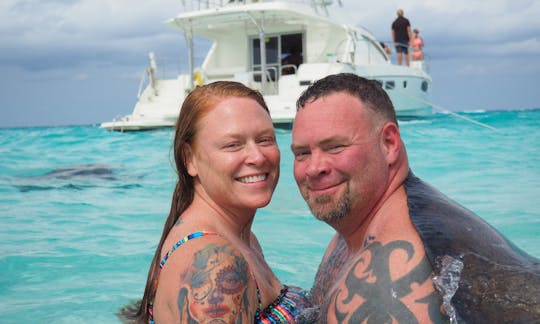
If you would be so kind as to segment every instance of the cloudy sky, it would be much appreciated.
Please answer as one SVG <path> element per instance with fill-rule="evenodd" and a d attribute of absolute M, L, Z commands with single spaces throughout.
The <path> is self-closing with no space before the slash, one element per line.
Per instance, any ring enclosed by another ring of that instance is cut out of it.
<path fill-rule="evenodd" d="M 165 20 L 174 16 L 182 9 L 182 0 L 1 0 L 0 5 L 0 127 L 95 124 L 132 112 L 141 75 L 147 64 L 148 52 L 154 51 L 158 57 L 185 58 L 185 41 L 181 34 L 162 25 Z M 377 1 L 343 0 L 344 5 L 357 21 L 381 40 L 390 40 L 390 28 L 397 8 L 403 8 L 412 25 L 420 30 L 426 44 L 425 51 L 430 58 L 433 83 L 433 104 L 454 111 L 540 108 L 540 94 L 538 82 L 540 69 L 540 1 L 528 0 L 499 0 Z"/>

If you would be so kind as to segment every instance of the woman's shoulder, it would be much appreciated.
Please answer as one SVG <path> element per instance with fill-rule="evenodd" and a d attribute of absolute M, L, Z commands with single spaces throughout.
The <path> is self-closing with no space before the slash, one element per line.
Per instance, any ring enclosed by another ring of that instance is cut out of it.
<path fill-rule="evenodd" d="M 214 232 L 197 231 L 189 234 L 179 240 L 178 247 L 171 252 L 166 253 L 169 257 L 161 271 L 155 305 L 156 319 L 160 319 L 159 313 L 172 315 L 172 318 L 181 318 L 183 322 L 189 322 L 193 320 L 200 322 L 213 318 L 221 318 L 226 322 L 233 322 L 232 318 L 237 319 L 242 318 L 245 323 L 252 320 L 256 307 L 248 301 L 256 297 L 256 289 L 246 260 L 237 247 L 224 237 Z M 187 236 L 192 238 L 184 240 Z"/>
<path fill-rule="evenodd" d="M 213 257 L 215 258 L 220 257 L 223 263 L 230 259 L 223 256 L 235 256 L 239 258 L 243 258 L 239 250 L 226 238 L 218 233 L 211 230 L 199 230 L 197 231 L 178 231 L 165 241 L 161 255 L 162 259 L 159 267 L 164 271 L 170 267 L 176 269 L 187 269 L 200 266 L 201 261 Z"/>

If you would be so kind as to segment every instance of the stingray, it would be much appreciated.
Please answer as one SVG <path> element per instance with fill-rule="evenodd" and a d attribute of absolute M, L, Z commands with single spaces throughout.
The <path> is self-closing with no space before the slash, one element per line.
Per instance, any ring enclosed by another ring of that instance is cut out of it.
<path fill-rule="evenodd" d="M 412 222 L 418 231 L 425 247 L 426 253 L 435 272 L 434 284 L 443 297 L 443 306 L 450 318 L 451 322 L 482 323 L 540 323 L 540 260 L 529 255 L 507 239 L 492 226 L 477 215 L 452 200 L 418 178 L 410 172 L 405 182 L 410 216 Z"/>
<path fill-rule="evenodd" d="M 65 166 L 56 168 L 53 170 L 39 177 L 39 178 L 44 179 L 50 178 L 61 179 L 84 178 L 94 178 L 106 180 L 116 180 L 116 176 L 114 174 L 114 170 L 108 166 L 103 164 L 82 164 L 84 165 Z"/>
<path fill-rule="evenodd" d="M 26 177 L 19 179 L 15 185 L 21 192 L 59 189 L 80 190 L 86 188 L 94 187 L 105 181 L 114 181 L 119 180 L 115 173 L 114 169 L 104 164 L 83 164 L 81 165 L 63 166 L 54 169 L 44 174 L 36 176 Z"/>

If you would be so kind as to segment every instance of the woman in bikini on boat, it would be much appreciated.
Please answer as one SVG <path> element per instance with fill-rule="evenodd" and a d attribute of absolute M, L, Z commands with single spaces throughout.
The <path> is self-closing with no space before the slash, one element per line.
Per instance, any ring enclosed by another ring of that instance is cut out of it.
<path fill-rule="evenodd" d="M 196 88 L 185 98 L 177 123 L 174 142 L 174 156 L 179 179 L 173 194 L 171 209 L 149 271 L 145 292 L 138 310 L 122 309 L 120 318 L 153 323 L 291 323 L 301 310 L 310 305 L 302 289 L 282 285 L 265 260 L 257 239 L 251 229 L 256 210 L 268 204 L 278 181 L 280 154 L 268 109 L 261 94 L 239 83 L 222 81 Z"/>
<path fill-rule="evenodd" d="M 424 59 L 423 48 L 424 44 L 423 40 L 419 35 L 419 30 L 414 28 L 413 33 L 413 37 L 411 43 L 412 48 L 412 52 L 411 57 L 412 55 L 412 60 L 417 61 L 423 60 Z"/>

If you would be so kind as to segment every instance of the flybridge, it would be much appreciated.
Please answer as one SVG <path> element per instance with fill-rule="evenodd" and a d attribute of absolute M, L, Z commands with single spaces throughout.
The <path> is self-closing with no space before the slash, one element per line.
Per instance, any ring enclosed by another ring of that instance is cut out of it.
<path fill-rule="evenodd" d="M 196 10 L 200 10 L 218 8 L 232 6 L 251 4 L 263 3 L 278 2 L 273 0 L 188 0 L 181 0 L 182 4 L 185 10 L 189 11 Z M 340 0 L 335 1 L 331 0 L 290 0 L 286 1 L 280 1 L 282 2 L 304 4 L 312 5 L 315 9 L 320 8 L 324 9 L 329 6 L 333 5 L 335 3 L 342 5 L 342 1 Z"/>

